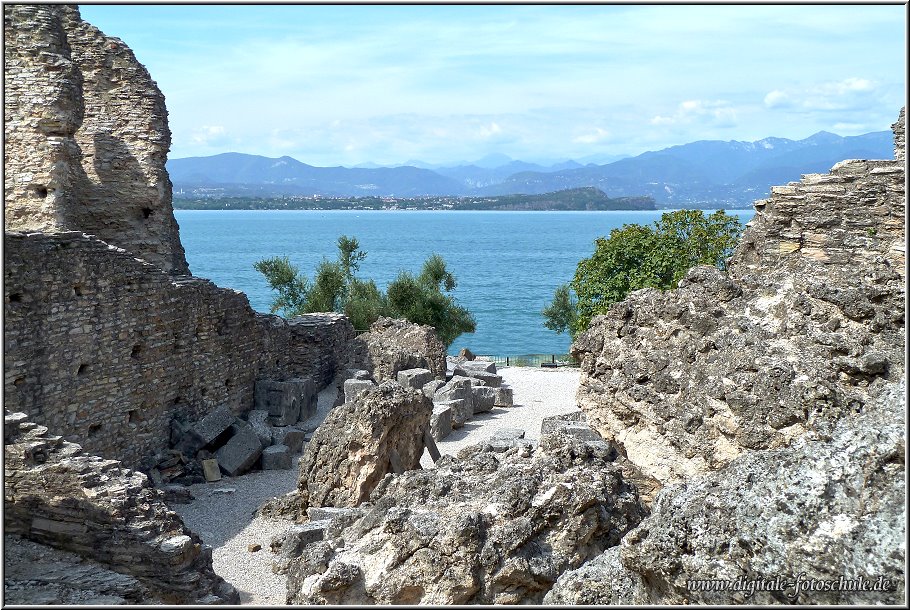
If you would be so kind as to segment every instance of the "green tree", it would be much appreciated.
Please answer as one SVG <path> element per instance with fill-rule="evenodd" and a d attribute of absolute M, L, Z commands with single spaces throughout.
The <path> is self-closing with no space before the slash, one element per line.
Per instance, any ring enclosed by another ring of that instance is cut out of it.
<path fill-rule="evenodd" d="M 606 312 L 612 304 L 625 298 L 630 292 L 647 287 L 663 289 L 674 288 L 691 267 L 701 264 L 713 265 L 725 270 L 726 261 L 739 239 L 741 228 L 739 219 L 720 210 L 706 217 L 700 210 L 681 210 L 666 213 L 651 226 L 627 225 L 611 231 L 609 238 L 598 238 L 595 242 L 595 251 L 592 256 L 579 262 L 573 281 L 557 288 L 553 301 L 543 312 L 546 327 L 559 332 L 569 331 L 573 337 L 587 328 L 594 316 Z"/>
<path fill-rule="evenodd" d="M 286 257 L 267 259 L 256 262 L 253 266 L 265 276 L 271 288 L 278 293 L 270 307 L 273 314 L 280 311 L 289 316 L 324 311 L 333 311 L 346 314 L 356 329 L 366 329 L 381 315 L 407 319 L 412 322 L 432 325 L 443 342 L 448 346 L 463 332 L 474 332 L 476 326 L 473 315 L 448 294 L 456 287 L 456 278 L 447 270 L 444 258 L 435 254 L 426 260 L 420 274 L 416 277 L 403 270 L 383 294 L 373 280 L 363 280 L 355 276 L 367 254 L 361 251 L 357 239 L 341 235 L 337 241 L 338 257 L 336 261 L 323 260 L 318 266 L 311 284 Z"/>

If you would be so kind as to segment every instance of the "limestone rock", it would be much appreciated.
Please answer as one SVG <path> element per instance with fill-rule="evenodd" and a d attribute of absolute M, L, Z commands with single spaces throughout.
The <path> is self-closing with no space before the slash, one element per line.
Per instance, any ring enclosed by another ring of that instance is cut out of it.
<path fill-rule="evenodd" d="M 452 407 L 452 424 L 454 428 L 459 428 L 474 415 L 472 384 L 469 379 L 464 377 L 453 377 L 450 381 L 438 389 L 433 399 L 435 405 L 448 405 Z"/>
<path fill-rule="evenodd" d="M 362 394 L 373 389 L 376 385 L 371 380 L 349 379 L 344 382 L 343 391 L 344 402 L 354 402 Z"/>
<path fill-rule="evenodd" d="M 247 420 L 259 439 L 262 447 L 264 449 L 272 444 L 274 431 L 269 419 L 269 412 L 261 409 L 253 409 L 247 415 Z"/>
<path fill-rule="evenodd" d="M 420 390 L 433 379 L 433 375 L 430 370 L 423 368 L 401 370 L 397 374 L 397 380 L 402 386 Z"/>
<path fill-rule="evenodd" d="M 407 321 L 381 317 L 371 326 L 370 331 L 359 336 L 354 340 L 350 368 L 369 370 L 377 384 L 387 380 L 396 380 L 399 371 L 420 368 L 428 369 L 435 378 L 441 379 L 445 378 L 446 362 L 446 348 L 437 336 L 435 330 L 431 326 L 413 324 Z"/>
<path fill-rule="evenodd" d="M 567 571 L 560 575 L 553 587 L 543 599 L 543 604 L 574 605 L 640 605 L 649 603 L 641 576 L 624 568 L 620 561 L 620 546 L 615 546 L 576 569 Z"/>
<path fill-rule="evenodd" d="M 495 389 L 497 389 L 494 402 L 495 406 L 510 407 L 514 406 L 513 389 L 507 386 L 501 386 Z"/>
<path fill-rule="evenodd" d="M 273 424 L 283 426 L 296 423 L 301 417 L 301 405 L 304 400 L 304 385 L 296 381 L 277 381 L 264 379 L 255 381 L 255 409 L 267 411 Z"/>
<path fill-rule="evenodd" d="M 299 453 L 301 450 L 305 441 L 305 432 L 297 427 L 290 426 L 284 427 L 276 427 L 272 429 L 272 442 L 276 445 L 286 445 L 291 453 Z"/>
<path fill-rule="evenodd" d="M 247 471 L 256 463 L 263 451 L 259 438 L 253 428 L 246 422 L 240 421 L 232 426 L 234 434 L 227 442 L 214 453 L 221 469 L 229 476 L 237 476 Z"/>
<path fill-rule="evenodd" d="M 298 604 L 393 604 L 539 603 L 561 572 L 578 566 L 618 543 L 624 533 L 639 523 L 645 511 L 623 479 L 619 467 L 588 449 L 582 441 L 563 435 L 551 439 L 550 450 L 523 448 L 495 454 L 484 444 L 464 448 L 458 458 L 443 456 L 433 471 L 410 471 L 402 475 L 384 478 L 362 510 L 364 515 L 351 525 L 328 532 L 326 540 L 307 547 L 289 568 L 288 602 Z"/>
<path fill-rule="evenodd" d="M 426 383 L 422 388 L 423 393 L 432 400 L 434 398 L 436 391 L 446 383 L 445 381 L 441 380 L 433 380 Z"/>
<path fill-rule="evenodd" d="M 447 437 L 452 431 L 452 406 L 443 404 L 434 404 L 430 422 L 431 433 L 434 440 L 438 441 Z"/>
<path fill-rule="evenodd" d="M 366 500 L 371 492 L 387 473 L 392 472 L 390 457 L 392 451 L 396 452 L 405 470 L 418 468 L 424 446 L 423 433 L 429 427 L 432 404 L 420 391 L 404 388 L 394 381 L 390 381 L 361 394 L 355 399 L 331 410 L 308 444 L 299 463 L 298 493 L 300 498 L 300 514 L 309 506 L 355 506 Z"/>
<path fill-rule="evenodd" d="M 119 462 L 82 454 L 81 447 L 49 434 L 46 428 L 21 419 L 5 421 L 4 462 L 5 485 L 4 524 L 8 552 L 11 534 L 76 555 L 87 561 L 62 558 L 52 573 L 34 574 L 35 564 L 32 560 L 20 570 L 6 557 L 5 574 L 32 572 L 29 581 L 44 583 L 46 596 L 42 603 L 56 603 L 55 598 L 67 603 L 81 603 L 95 594 L 96 603 L 117 603 L 118 598 L 134 603 L 240 603 L 236 591 L 212 571 L 211 548 L 204 545 L 199 537 L 187 529 L 179 517 L 164 504 L 164 494 L 151 486 L 147 478 L 139 472 L 125 468 Z"/>
<path fill-rule="evenodd" d="M 496 400 L 497 392 L 496 388 L 481 386 L 475 386 L 471 388 L 473 410 L 473 414 L 491 411 L 493 408 Z"/>
<path fill-rule="evenodd" d="M 263 449 L 261 455 L 261 460 L 262 470 L 290 470 L 292 463 L 291 452 L 288 446 L 281 444 L 277 444 Z"/>

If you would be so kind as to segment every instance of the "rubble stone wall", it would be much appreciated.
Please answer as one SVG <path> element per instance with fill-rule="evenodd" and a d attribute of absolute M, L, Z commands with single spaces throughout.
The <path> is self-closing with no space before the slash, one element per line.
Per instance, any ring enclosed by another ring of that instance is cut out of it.
<path fill-rule="evenodd" d="M 24 231 L 82 231 L 130 251 L 167 272 L 181 274 L 189 273 L 172 208 L 171 184 L 164 165 L 171 142 L 164 97 L 145 68 L 122 41 L 107 36 L 80 18 L 77 6 L 68 5 L 13 5 L 4 7 L 5 49 L 5 127 L 6 229 Z"/>
<path fill-rule="evenodd" d="M 140 458 L 169 445 L 170 421 L 176 414 L 192 421 L 225 404 L 237 416 L 253 407 L 253 388 L 256 378 L 284 379 L 311 375 L 319 388 L 325 386 L 346 357 L 344 351 L 355 332 L 347 319 L 333 314 L 306 316 L 291 322 L 255 313 L 242 293 L 217 287 L 208 280 L 188 276 L 174 277 L 120 249 L 75 232 L 48 234 L 6 233 L 5 243 L 4 406 L 27 413 L 31 419 L 84 446 L 85 450 L 135 466 Z"/>

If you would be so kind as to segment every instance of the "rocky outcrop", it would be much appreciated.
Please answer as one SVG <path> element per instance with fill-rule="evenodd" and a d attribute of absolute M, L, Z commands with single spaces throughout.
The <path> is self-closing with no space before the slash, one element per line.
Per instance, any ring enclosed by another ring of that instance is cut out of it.
<path fill-rule="evenodd" d="M 17 5 L 5 10 L 5 109 L 8 120 L 5 125 L 6 229 L 24 231 L 82 231 L 124 249 L 170 273 L 189 273 L 172 208 L 171 184 L 164 166 L 171 140 L 163 94 L 131 51 L 121 40 L 109 37 L 81 19 L 77 7 L 69 5 Z"/>
<path fill-rule="evenodd" d="M 784 448 L 810 430 L 830 434 L 839 420 L 858 411 L 885 386 L 904 375 L 904 206 L 904 164 L 893 161 L 847 161 L 837 164 L 830 174 L 804 176 L 802 182 L 773 188 L 771 198 L 756 203 L 757 212 L 729 264 L 730 275 L 703 266 L 690 271 L 677 290 L 662 292 L 650 288 L 634 293 L 593 322 L 574 344 L 571 353 L 581 361 L 582 375 L 578 403 L 601 434 L 618 442 L 643 472 L 667 484 L 723 467 L 746 450 Z"/>
<path fill-rule="evenodd" d="M 288 603 L 313 604 L 351 604 L 402 603 L 406 604 L 539 603 L 560 573 L 579 565 L 617 543 L 627 531 L 638 524 L 645 513 L 633 489 L 625 483 L 619 467 L 611 461 L 617 455 L 605 441 L 585 441 L 558 432 L 544 437 L 537 449 L 515 438 L 510 449 L 487 444 L 465 447 L 458 457 L 443 456 L 433 471 L 416 470 L 384 478 L 353 525 L 328 527 L 325 540 L 307 546 L 289 568 Z"/>
<path fill-rule="evenodd" d="M 432 404 L 421 391 L 403 387 L 393 380 L 358 395 L 355 399 L 333 409 L 315 432 L 300 460 L 297 496 L 299 517 L 309 507 L 343 507 L 356 506 L 366 500 L 385 475 L 397 467 L 404 470 L 418 469 L 424 446 L 424 433 L 429 427 Z"/>
<path fill-rule="evenodd" d="M 376 382 L 381 383 L 386 380 L 396 380 L 399 371 L 422 368 L 429 370 L 435 379 L 445 379 L 446 367 L 446 349 L 431 326 L 414 324 L 405 320 L 382 317 L 373 323 L 369 331 L 357 337 L 354 343 L 348 368 L 355 370 L 360 369 L 369 371 Z"/>
<path fill-rule="evenodd" d="M 239 603 L 236 591 L 212 571 L 211 548 L 204 545 L 199 537 L 185 527 L 179 517 L 164 504 L 162 493 L 152 487 L 145 475 L 123 467 L 119 462 L 82 454 L 81 447 L 49 434 L 46 428 L 27 421 L 25 414 L 6 412 L 4 424 L 4 532 L 89 559 L 82 568 L 71 573 L 58 573 L 49 585 L 115 596 L 132 601 L 175 603 Z M 84 580 L 92 562 L 102 562 L 104 571 L 88 575 L 95 580 Z"/>
<path fill-rule="evenodd" d="M 573 573 L 563 574 L 547 601 L 555 603 L 750 604 L 804 603 L 821 604 L 901 604 L 905 590 L 904 564 L 906 527 L 905 494 L 905 385 L 901 383 L 890 388 L 865 405 L 863 412 L 840 421 L 832 435 L 808 433 L 784 449 L 752 451 L 733 461 L 726 469 L 665 489 L 654 503 L 652 515 L 624 538 L 620 553 L 613 551 Z M 814 582 L 830 590 L 807 590 L 796 587 L 797 578 L 804 583 Z M 779 577 L 778 585 L 767 585 Z M 587 586 L 577 585 L 583 577 Z"/>

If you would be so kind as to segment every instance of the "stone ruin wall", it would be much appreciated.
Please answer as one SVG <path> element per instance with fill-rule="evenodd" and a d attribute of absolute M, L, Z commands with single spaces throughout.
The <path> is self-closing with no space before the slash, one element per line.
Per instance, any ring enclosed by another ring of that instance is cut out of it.
<path fill-rule="evenodd" d="M 189 272 L 172 209 L 171 184 L 164 166 L 171 141 L 164 98 L 147 71 L 119 39 L 108 37 L 80 18 L 77 6 L 68 5 L 9 5 L 4 7 L 5 51 L 5 197 L 6 229 L 22 231 L 81 231 L 123 248 L 170 273 L 185 274 Z"/>
<path fill-rule="evenodd" d="M 305 316 L 291 322 L 253 312 L 242 292 L 219 288 L 203 278 L 170 276 L 120 250 L 75 232 L 51 234 L 5 234 L 5 408 L 27 413 L 30 418 L 93 452 L 134 466 L 140 458 L 168 445 L 171 418 L 178 415 L 193 421 L 224 404 L 236 415 L 252 408 L 254 383 L 257 378 L 285 378 L 310 375 L 320 388 L 331 380 L 354 332 L 346 317 L 330 314 Z"/>

